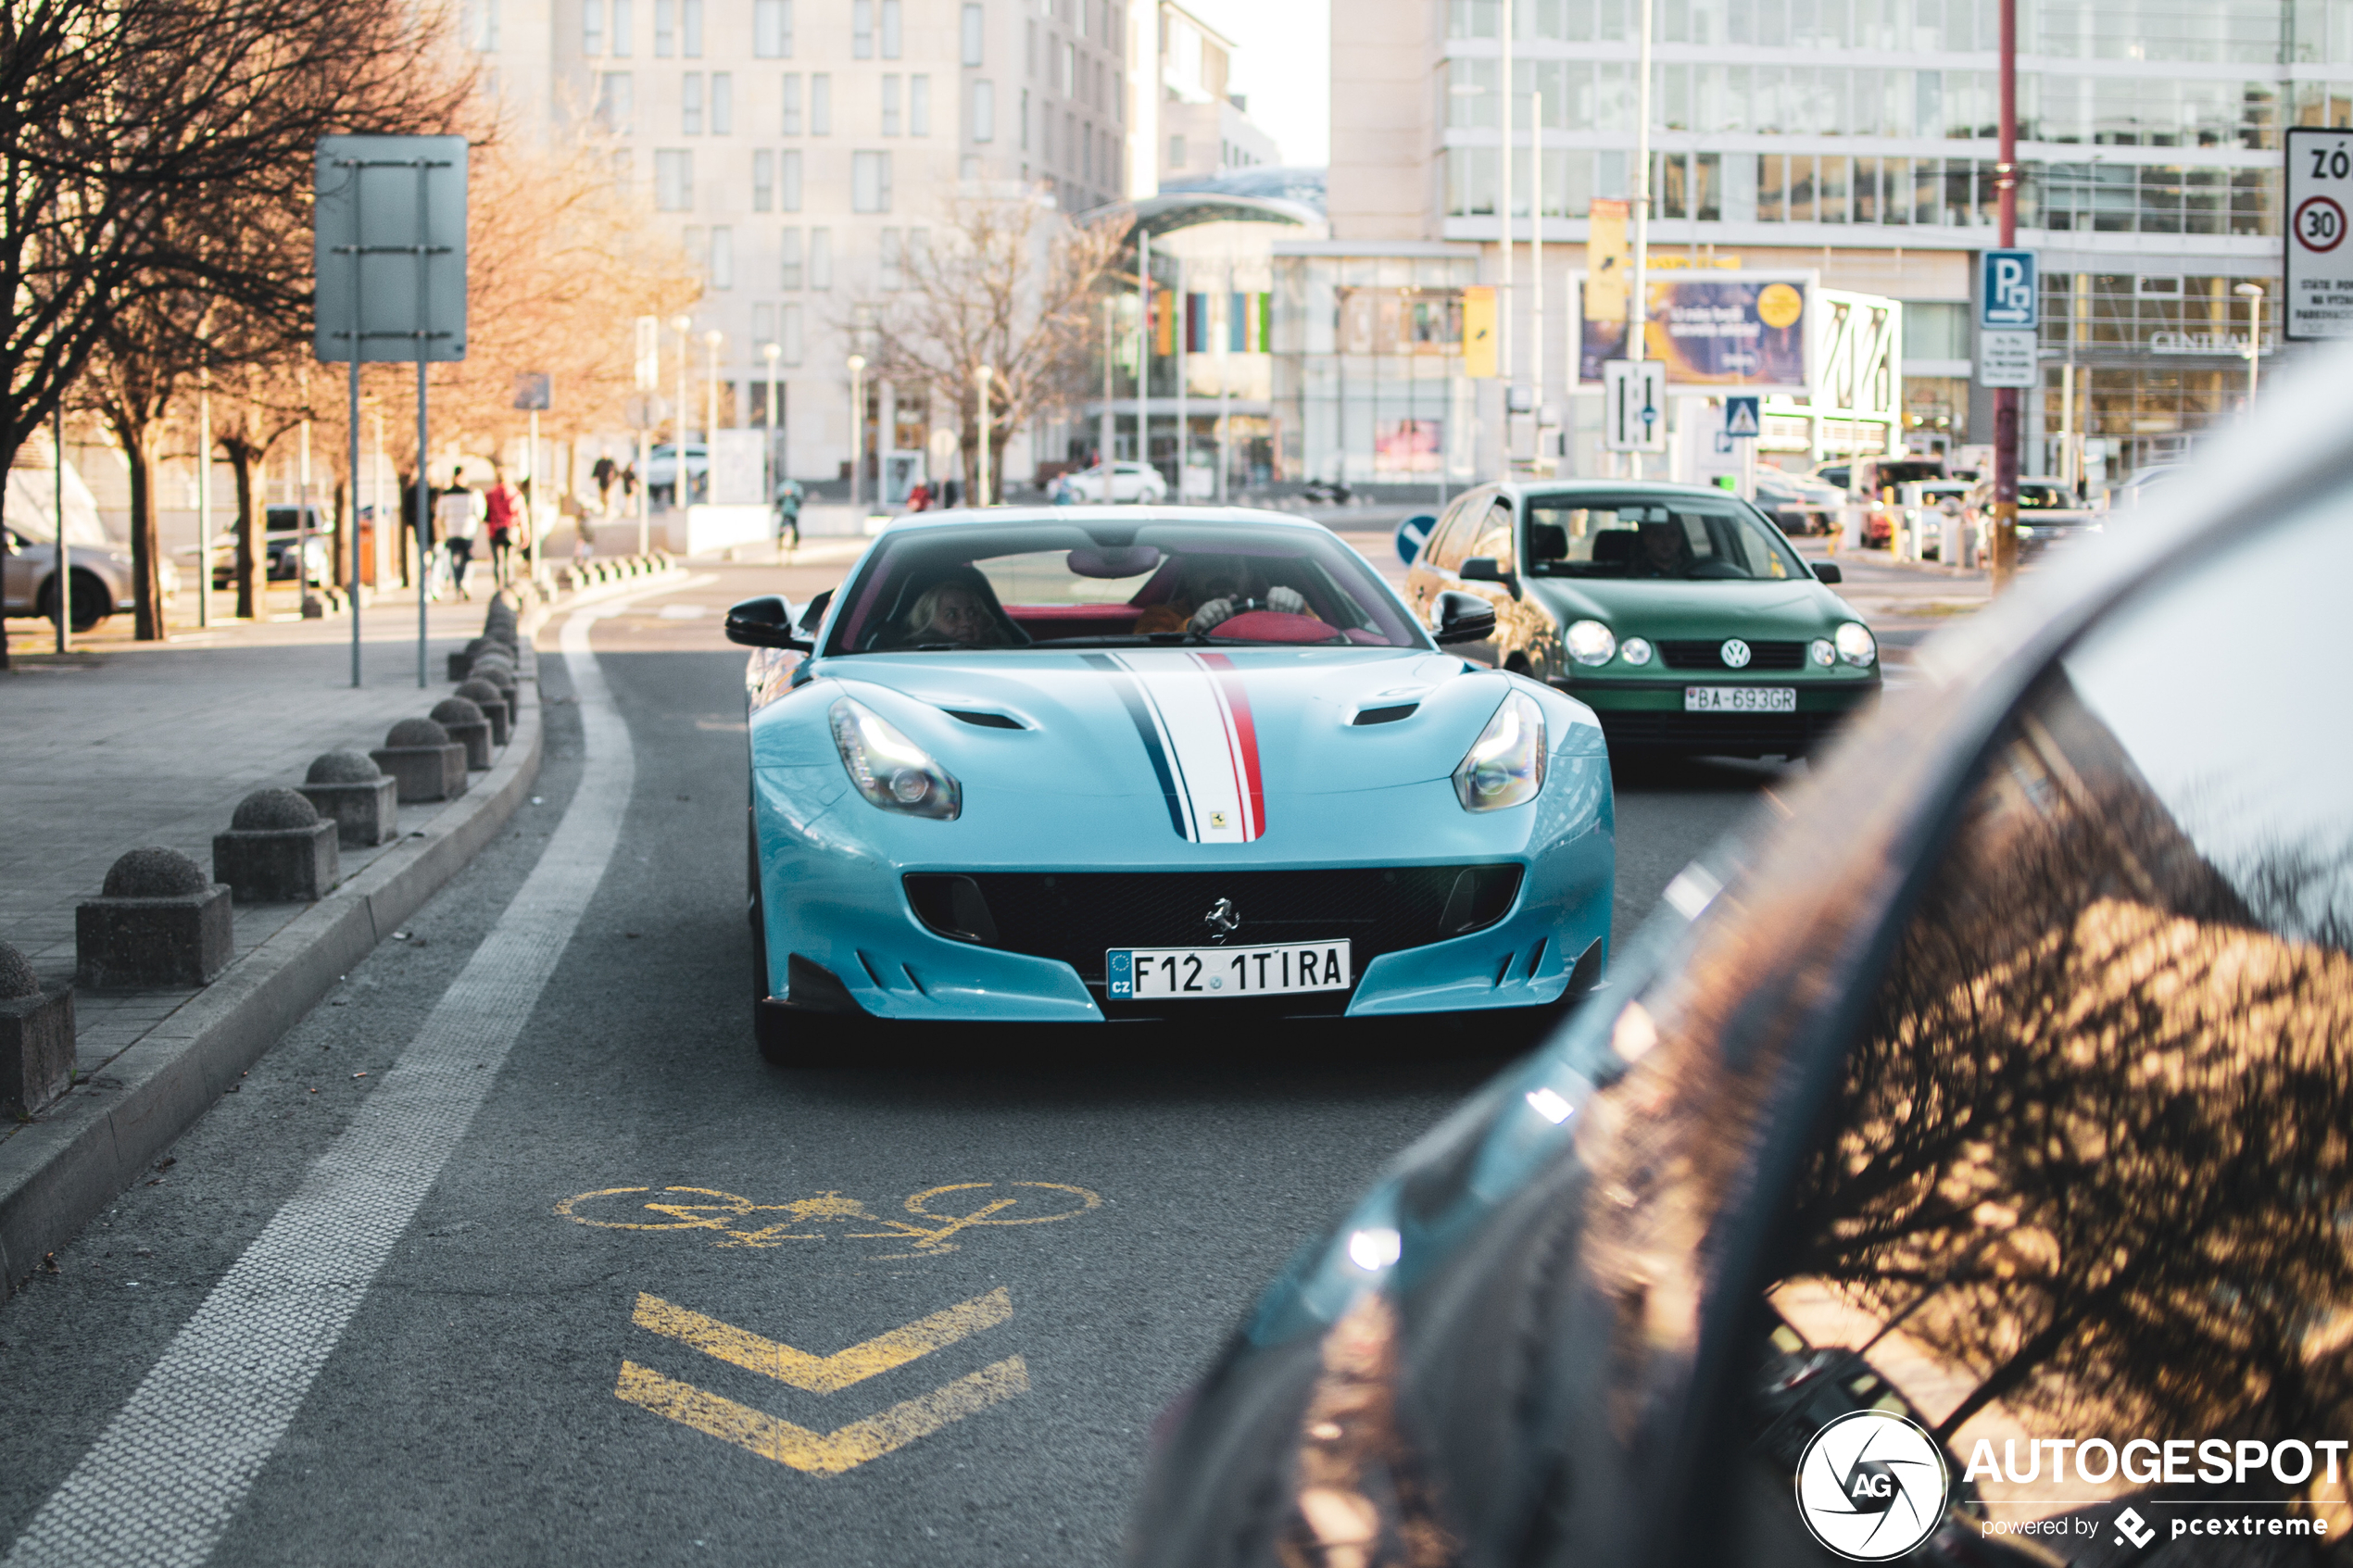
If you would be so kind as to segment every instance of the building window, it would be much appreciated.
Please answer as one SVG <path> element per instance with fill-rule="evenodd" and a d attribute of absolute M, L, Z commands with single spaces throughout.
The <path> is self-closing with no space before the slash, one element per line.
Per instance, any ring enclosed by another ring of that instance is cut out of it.
<path fill-rule="evenodd" d="M 1082 179 L 1092 184 L 1094 178 L 1094 139 L 1092 126 L 1082 129 L 1081 144 Z"/>
<path fill-rule="evenodd" d="M 691 265 L 707 278 L 709 260 L 709 231 L 700 225 L 688 225 L 683 231 L 683 245 Z"/>
<path fill-rule="evenodd" d="M 681 97 L 682 130 L 685 134 L 698 135 L 703 132 L 704 111 L 704 80 L 701 72 L 689 72 L 683 75 Z"/>
<path fill-rule="evenodd" d="M 680 0 L 682 11 L 683 53 L 686 57 L 698 58 L 703 56 L 703 0 Z"/>
<path fill-rule="evenodd" d="M 732 135 L 732 72 L 713 72 L 711 76 L 711 131 L 713 135 Z"/>
<path fill-rule="evenodd" d="M 780 286 L 784 291 L 798 292 L 803 287 L 803 257 L 801 231 L 797 227 L 788 227 L 781 231 L 780 259 Z"/>
<path fill-rule="evenodd" d="M 692 209 L 692 176 L 691 153 L 685 150 L 664 149 L 655 151 L 656 209 L 665 211 L 688 211 Z"/>
<path fill-rule="evenodd" d="M 763 349 L 765 345 L 775 342 L 774 332 L 775 307 L 769 303 L 756 303 L 752 307 L 752 340 L 755 351 Z"/>
<path fill-rule="evenodd" d="M 1038 75 L 1038 29 L 1035 19 L 1026 22 L 1025 40 L 1025 75 L 1034 80 Z"/>
<path fill-rule="evenodd" d="M 913 74 L 909 79 L 909 134 L 926 138 L 931 132 L 930 93 L 930 78 L 928 74 Z"/>
<path fill-rule="evenodd" d="M 496 52 L 499 47 L 499 31 L 500 25 L 499 0 L 469 0 L 466 9 L 465 32 L 469 44 L 472 49 L 483 52 Z"/>
<path fill-rule="evenodd" d="M 983 5 L 964 4 L 961 10 L 962 44 L 961 64 L 967 68 L 976 68 L 984 65 L 985 15 Z"/>
<path fill-rule="evenodd" d="M 752 211 L 768 212 L 773 209 L 774 198 L 774 153 L 768 149 L 755 149 L 752 159 Z"/>
<path fill-rule="evenodd" d="M 607 71 L 598 74 L 595 115 L 598 124 L 611 134 L 623 135 L 634 133 L 634 78 L 629 71 Z"/>
<path fill-rule="evenodd" d="M 616 149 L 610 156 L 610 175 L 616 188 L 626 192 L 634 182 L 634 157 L 630 149 Z"/>
<path fill-rule="evenodd" d="M 1182 168 L 1186 159 L 1186 140 L 1182 134 L 1172 134 L 1168 139 L 1168 165 L 1173 169 Z"/>
<path fill-rule="evenodd" d="M 802 363 L 802 307 L 797 304 L 786 304 L 780 308 L 780 358 L 784 364 L 797 367 Z"/>
<path fill-rule="evenodd" d="M 901 131 L 900 98 L 900 78 L 895 74 L 884 74 L 880 80 L 880 117 L 881 133 L 886 136 L 899 136 Z"/>
<path fill-rule="evenodd" d="M 901 58 L 901 0 L 880 0 L 881 57 L 887 59 Z"/>
<path fill-rule="evenodd" d="M 971 137 L 976 143 L 993 142 L 994 124 L 993 82 L 985 79 L 975 79 L 971 85 L 972 121 Z"/>
<path fill-rule="evenodd" d="M 802 125 L 801 104 L 801 77 L 797 73 L 788 73 L 781 78 L 782 95 L 781 134 L 790 136 L 800 135 Z"/>
<path fill-rule="evenodd" d="M 786 149 L 780 155 L 778 210 L 786 212 L 799 212 L 802 207 L 802 153 L 798 149 Z"/>
<path fill-rule="evenodd" d="M 829 135 L 831 132 L 830 73 L 812 73 L 810 78 L 810 132 L 814 135 Z"/>
<path fill-rule="evenodd" d="M 879 287 L 885 292 L 898 292 L 902 286 L 901 232 L 898 228 L 886 226 L 879 231 Z"/>
<path fill-rule="evenodd" d="M 655 31 L 654 53 L 657 57 L 673 57 L 676 52 L 675 25 L 674 20 L 676 0 L 654 0 L 654 22 Z"/>
<path fill-rule="evenodd" d="M 1060 69 L 1058 86 L 1061 96 L 1067 99 L 1076 96 L 1077 88 L 1077 69 L 1075 44 L 1066 41 L 1063 44 L 1060 55 Z"/>
<path fill-rule="evenodd" d="M 616 56 L 625 57 L 632 55 L 634 32 L 633 0 L 611 0 L 611 26 L 610 53 Z"/>
<path fill-rule="evenodd" d="M 857 151 L 852 156 L 852 211 L 860 213 L 884 213 L 891 210 L 891 155 L 885 151 Z"/>
<path fill-rule="evenodd" d="M 852 52 L 854 58 L 862 59 L 872 58 L 875 51 L 874 26 L 874 0 L 851 0 Z"/>
<path fill-rule="evenodd" d="M 1024 153 L 1030 151 L 1030 94 L 1028 89 L 1021 89 L 1019 99 L 1020 121 L 1018 138 L 1019 149 Z"/>
<path fill-rule="evenodd" d="M 811 229 L 809 236 L 809 287 L 815 291 L 830 291 L 833 279 L 830 230 L 821 227 Z"/>
<path fill-rule="evenodd" d="M 731 289 L 733 285 L 733 264 L 732 226 L 716 226 L 711 232 L 710 278 L 711 287 L 718 290 Z"/>
<path fill-rule="evenodd" d="M 584 55 L 591 57 L 602 55 L 604 51 L 605 18 L 605 0 L 583 0 L 582 16 L 582 45 Z"/>
<path fill-rule="evenodd" d="M 793 53 L 793 21 L 792 0 L 754 0 L 754 35 L 755 56 L 762 58 L 789 58 Z"/>

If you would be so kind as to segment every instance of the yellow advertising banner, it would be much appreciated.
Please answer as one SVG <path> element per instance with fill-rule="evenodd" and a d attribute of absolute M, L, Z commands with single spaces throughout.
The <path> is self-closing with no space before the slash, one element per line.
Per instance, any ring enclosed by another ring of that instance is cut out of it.
<path fill-rule="evenodd" d="M 1626 200 L 1596 198 L 1590 203 L 1587 272 L 1583 293 L 1583 318 L 1589 321 L 1625 321 L 1629 313 L 1632 259 L 1626 232 L 1630 206 Z"/>
<path fill-rule="evenodd" d="M 1492 286 L 1476 285 L 1464 289 L 1462 331 L 1465 376 L 1475 379 L 1492 379 L 1497 373 L 1497 331 L 1495 290 Z"/>

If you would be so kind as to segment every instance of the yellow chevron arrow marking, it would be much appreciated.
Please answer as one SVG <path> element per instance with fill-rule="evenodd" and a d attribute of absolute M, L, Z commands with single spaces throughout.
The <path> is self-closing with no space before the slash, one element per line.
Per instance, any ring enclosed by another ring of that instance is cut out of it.
<path fill-rule="evenodd" d="M 638 1295 L 633 1321 L 639 1326 L 680 1341 L 716 1359 L 812 1392 L 831 1394 L 1007 1320 L 1013 1313 L 1008 1291 L 1002 1287 L 822 1358 L 746 1331 L 648 1294 Z"/>
<path fill-rule="evenodd" d="M 933 1433 L 952 1423 L 1028 1389 L 1026 1362 L 1017 1355 L 828 1434 L 819 1434 L 624 1360 L 615 1391 L 618 1398 L 797 1470 L 822 1474 L 840 1474 Z"/>

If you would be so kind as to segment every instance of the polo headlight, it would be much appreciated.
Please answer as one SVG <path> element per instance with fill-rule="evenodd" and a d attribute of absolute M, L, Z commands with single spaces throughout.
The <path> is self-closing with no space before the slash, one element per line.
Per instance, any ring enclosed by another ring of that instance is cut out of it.
<path fill-rule="evenodd" d="M 1532 799 L 1542 787 L 1546 764 L 1546 728 L 1541 709 L 1529 694 L 1516 691 L 1507 696 L 1453 772 L 1453 779 L 1460 803 L 1467 810 L 1478 812 L 1512 808 Z"/>
<path fill-rule="evenodd" d="M 1617 646 L 1614 634 L 1604 623 L 1591 620 L 1579 620 L 1570 624 L 1566 633 L 1566 646 L 1573 660 L 1581 665 L 1597 666 L 1606 663 L 1616 655 Z"/>
<path fill-rule="evenodd" d="M 829 710 L 832 733 L 847 771 L 861 794 L 877 808 L 920 817 L 952 820 L 961 814 L 961 785 L 933 758 L 874 711 L 850 698 L 838 698 Z"/>
<path fill-rule="evenodd" d="M 1839 626 L 1833 638 L 1838 657 L 1847 664 L 1858 667 L 1869 667 L 1876 659 L 1876 643 L 1869 630 L 1858 622 L 1846 622 Z"/>

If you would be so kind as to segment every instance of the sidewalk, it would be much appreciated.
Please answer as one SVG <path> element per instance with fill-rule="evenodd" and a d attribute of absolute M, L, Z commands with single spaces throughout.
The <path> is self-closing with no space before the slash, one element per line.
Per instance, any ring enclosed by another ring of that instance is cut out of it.
<path fill-rule="evenodd" d="M 132 643 L 112 622 L 66 659 L 29 652 L 27 629 L 50 630 L 47 621 L 13 621 L 15 667 L 0 683 L 0 937 L 25 953 L 49 993 L 69 986 L 75 971 L 75 905 L 98 892 L 107 870 L 124 851 L 155 845 L 182 850 L 209 870 L 212 835 L 226 828 L 237 802 L 253 790 L 299 783 L 313 757 L 333 748 L 370 750 L 397 719 L 422 715 L 447 695 L 446 655 L 480 633 L 486 604 L 475 599 L 429 607 L 429 687 L 417 687 L 415 606 L 375 605 L 363 615 L 362 689 L 350 687 L 348 620 L 221 622 L 160 645 Z M 93 1075 L 199 990 L 76 995 L 79 1071 Z M 241 960 L 311 906 L 239 904 L 234 910 L 235 950 Z M 472 798 L 402 808 L 403 836 Z M 340 850 L 346 881 L 394 846 Z M 0 1142 L 18 1129 L 0 1125 Z"/>

